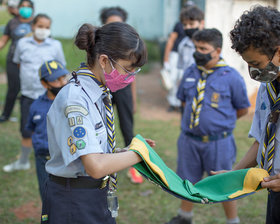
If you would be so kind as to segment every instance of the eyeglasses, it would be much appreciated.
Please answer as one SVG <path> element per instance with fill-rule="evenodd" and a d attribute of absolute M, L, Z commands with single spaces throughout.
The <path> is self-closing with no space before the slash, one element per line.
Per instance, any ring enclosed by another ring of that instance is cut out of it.
<path fill-rule="evenodd" d="M 124 79 L 126 80 L 132 76 L 134 76 L 141 71 L 141 68 L 137 68 L 134 72 L 131 72 L 126 69 L 114 60 L 115 59 L 110 58 L 109 59 L 119 66 L 121 68 L 127 73 L 128 73 L 128 76 Z"/>

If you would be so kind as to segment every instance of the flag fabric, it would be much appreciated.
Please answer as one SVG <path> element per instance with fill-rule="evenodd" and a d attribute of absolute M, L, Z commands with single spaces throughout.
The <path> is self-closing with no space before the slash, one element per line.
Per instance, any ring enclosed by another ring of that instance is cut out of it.
<path fill-rule="evenodd" d="M 143 175 L 143 176 L 167 192 L 181 199 L 199 203 L 213 203 L 234 200 L 251 194 L 262 189 L 260 184 L 264 177 L 270 176 L 266 170 L 259 168 L 253 168 L 245 169 L 223 173 L 216 175 L 210 176 L 193 185 L 190 181 L 181 179 L 174 171 L 170 169 L 153 149 L 149 145 L 142 136 L 138 134 L 132 141 L 129 149 L 135 152 L 142 157 L 143 161 L 133 166 Z"/>

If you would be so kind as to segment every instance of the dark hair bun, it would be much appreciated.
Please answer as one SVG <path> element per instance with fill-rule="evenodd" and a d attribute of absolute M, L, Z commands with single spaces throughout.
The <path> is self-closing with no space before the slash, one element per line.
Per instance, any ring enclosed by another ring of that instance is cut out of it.
<path fill-rule="evenodd" d="M 89 24 L 83 24 L 78 31 L 77 36 L 76 34 L 75 44 L 79 49 L 87 51 L 89 53 L 93 48 L 95 44 L 95 33 L 97 29 L 93 25 Z"/>

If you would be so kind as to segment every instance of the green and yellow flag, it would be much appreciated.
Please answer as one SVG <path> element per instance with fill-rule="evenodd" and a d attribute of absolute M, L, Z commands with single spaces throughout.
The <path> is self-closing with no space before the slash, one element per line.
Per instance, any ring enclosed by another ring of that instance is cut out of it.
<path fill-rule="evenodd" d="M 260 184 L 264 177 L 270 176 L 269 175 L 266 170 L 258 168 L 254 168 L 238 170 L 207 177 L 194 185 L 189 180 L 183 180 L 172 170 L 166 166 L 166 165 L 154 150 L 152 149 L 141 135 L 137 135 L 132 141 L 129 150 L 135 151 L 137 153 L 142 157 L 143 161 L 133 166 L 145 177 L 162 188 L 162 189 L 179 198 L 198 203 L 212 203 L 232 200 L 244 197 L 257 191 L 262 189 Z"/>

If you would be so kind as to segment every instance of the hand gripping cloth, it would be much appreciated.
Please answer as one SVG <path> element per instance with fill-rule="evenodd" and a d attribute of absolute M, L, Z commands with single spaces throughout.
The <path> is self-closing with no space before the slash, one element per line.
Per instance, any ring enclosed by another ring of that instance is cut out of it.
<path fill-rule="evenodd" d="M 181 199 L 199 203 L 214 203 L 233 200 L 244 197 L 262 189 L 260 184 L 264 177 L 270 176 L 269 175 L 266 170 L 258 168 L 251 168 L 228 172 L 216 175 L 210 176 L 198 182 L 194 186 L 189 180 L 182 180 L 176 173 L 166 166 L 166 165 L 156 152 L 152 149 L 142 136 L 138 134 L 132 141 L 129 149 L 137 153 L 142 157 L 143 161 L 133 166 L 143 175 L 143 176 L 160 187 L 161 188 L 171 194 Z"/>

